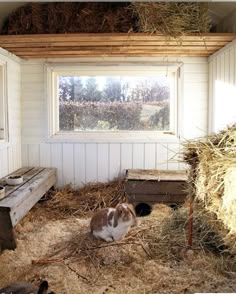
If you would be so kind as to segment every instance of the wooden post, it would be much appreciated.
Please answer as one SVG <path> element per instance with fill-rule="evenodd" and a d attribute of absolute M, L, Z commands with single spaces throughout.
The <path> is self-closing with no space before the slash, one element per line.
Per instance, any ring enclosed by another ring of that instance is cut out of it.
<path fill-rule="evenodd" d="M 192 239 L 193 223 L 193 201 L 192 196 L 190 200 L 189 212 L 188 227 L 188 246 L 190 246 L 191 248 L 192 244 Z"/>
<path fill-rule="evenodd" d="M 8 207 L 0 207 L 0 251 L 2 251 L 6 249 L 14 250 L 16 247 L 16 242 L 14 234 L 14 232 L 10 215 L 10 208 Z"/>

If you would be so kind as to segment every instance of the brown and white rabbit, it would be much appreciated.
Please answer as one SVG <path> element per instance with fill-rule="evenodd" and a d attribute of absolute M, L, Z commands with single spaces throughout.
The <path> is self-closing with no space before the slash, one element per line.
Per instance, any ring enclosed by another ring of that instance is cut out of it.
<path fill-rule="evenodd" d="M 54 294 L 54 292 L 50 292 L 50 293 L 47 292 L 48 288 L 48 282 L 46 281 L 42 281 L 39 287 L 33 286 L 32 284 L 24 282 L 19 282 L 13 283 L 8 286 L 4 288 L 0 289 L 0 294 L 48 294 Z"/>
<path fill-rule="evenodd" d="M 136 224 L 136 216 L 132 206 L 126 203 L 117 204 L 116 208 L 106 208 L 102 209 L 94 214 L 90 222 L 90 226 L 91 232 L 96 238 L 105 240 L 106 242 L 122 239 L 128 232 L 130 227 Z"/>

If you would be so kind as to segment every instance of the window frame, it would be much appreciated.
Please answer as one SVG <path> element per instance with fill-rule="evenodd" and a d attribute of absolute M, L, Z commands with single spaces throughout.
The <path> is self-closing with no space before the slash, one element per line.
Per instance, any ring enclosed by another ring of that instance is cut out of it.
<path fill-rule="evenodd" d="M 0 60 L 0 144 L 8 143 L 9 141 L 9 137 L 8 118 L 8 106 L 7 87 L 7 62 L 1 59 Z"/>
<path fill-rule="evenodd" d="M 179 69 L 182 63 L 155 63 L 153 62 L 140 64 L 131 63 L 133 64 L 122 63 L 110 64 L 105 62 L 103 63 L 94 64 L 89 63 L 75 64 L 59 64 L 49 63 L 45 64 L 46 80 L 46 88 L 48 100 L 48 141 L 79 142 L 116 142 L 120 141 L 125 142 L 161 141 L 178 142 L 179 133 L 178 123 L 179 122 L 178 113 L 179 77 Z M 155 131 L 151 130 L 147 131 L 143 130 L 137 131 L 127 130 L 109 131 L 77 131 L 65 132 L 59 131 L 59 102 L 57 95 L 58 83 L 57 85 L 58 76 L 74 74 L 78 75 L 97 76 L 99 72 L 101 76 L 106 76 L 106 73 L 110 75 L 119 75 L 119 73 L 130 72 L 133 76 L 135 72 L 142 69 L 148 70 L 151 77 L 153 73 L 166 74 L 172 73 L 174 77 L 172 83 L 173 91 L 171 91 L 171 102 L 173 105 L 171 108 L 171 122 L 172 131 Z"/>

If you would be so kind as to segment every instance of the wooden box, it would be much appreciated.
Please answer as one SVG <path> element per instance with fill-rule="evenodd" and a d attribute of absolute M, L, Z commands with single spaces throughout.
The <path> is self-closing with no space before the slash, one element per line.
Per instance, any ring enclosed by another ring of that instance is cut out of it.
<path fill-rule="evenodd" d="M 184 203 L 187 195 L 187 175 L 186 171 L 176 171 L 154 170 L 148 170 L 128 169 L 126 172 L 125 191 L 128 198 L 128 202 L 133 203 L 135 206 L 140 203 L 146 203 L 150 205 L 157 203 L 163 203 L 172 207 L 180 205 Z"/>

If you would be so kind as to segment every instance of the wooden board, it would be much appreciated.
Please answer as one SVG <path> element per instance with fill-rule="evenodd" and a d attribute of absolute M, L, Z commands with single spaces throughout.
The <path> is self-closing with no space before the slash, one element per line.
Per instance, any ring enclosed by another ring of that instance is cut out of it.
<path fill-rule="evenodd" d="M 6 181 L 4 180 L 8 177 L 1 178 L 0 181 L 0 185 L 6 186 L 5 187 L 5 196 L 4 198 L 8 196 L 12 193 L 17 190 L 22 186 L 30 179 L 32 178 L 43 170 L 43 168 L 31 168 L 26 167 L 19 169 L 7 176 L 23 176 L 23 180 L 22 184 L 14 186 L 15 185 L 7 185 Z"/>
<path fill-rule="evenodd" d="M 130 194 L 128 197 L 129 202 L 132 203 L 138 204 L 141 203 L 147 203 L 152 205 L 156 203 L 161 203 L 169 205 L 170 204 L 183 204 L 186 198 L 186 195 L 184 194 L 178 194 L 174 195 L 162 194 L 154 195 L 146 194 Z"/>
<path fill-rule="evenodd" d="M 7 196 L 4 199 L 0 200 L 0 250 L 9 249 L 14 249 L 16 245 L 13 228 L 27 213 L 39 200 L 56 182 L 56 168 L 22 168 L 11 174 L 14 175 L 23 175 L 24 180 L 22 184 L 15 186 L 10 186 L 5 183 L 5 178 L 1 179 L 0 182 L 4 184 L 7 192 Z"/>
<path fill-rule="evenodd" d="M 186 182 L 182 181 L 172 181 L 174 182 L 168 181 L 136 181 L 130 180 L 125 183 L 125 189 L 126 193 L 131 194 L 139 194 L 143 195 L 147 194 L 152 195 L 166 195 L 164 194 L 177 195 L 183 193 L 183 194 L 187 194 L 187 186 Z"/>
<path fill-rule="evenodd" d="M 157 181 L 187 181 L 187 172 L 185 171 L 181 171 L 161 170 L 153 170 L 133 169 L 128 169 L 126 172 L 126 180 L 137 180 L 148 181 L 152 180 Z"/>
<path fill-rule="evenodd" d="M 177 38 L 169 37 L 160 34 L 130 33 L 125 34 L 121 33 L 85 34 L 78 33 L 76 34 L 65 34 L 9 35 L 4 35 L 0 36 L 0 47 L 9 51 L 22 58 L 45 58 L 50 57 L 54 58 L 63 57 L 88 57 L 121 56 L 148 56 L 152 57 L 165 56 L 201 56 L 206 57 L 211 55 L 236 38 L 236 34 L 230 33 L 220 33 L 194 34 L 183 36 Z"/>

